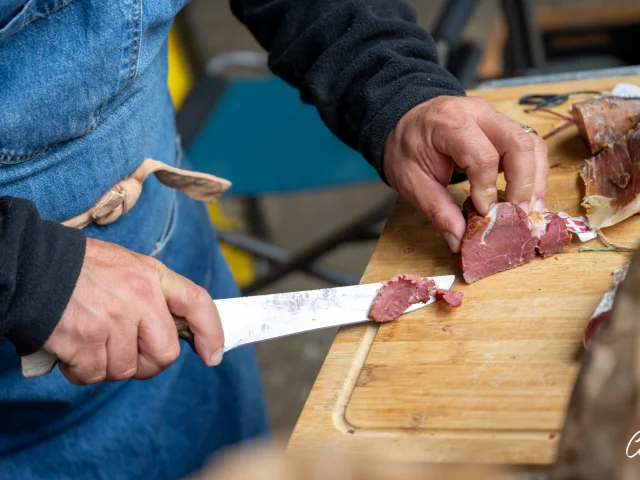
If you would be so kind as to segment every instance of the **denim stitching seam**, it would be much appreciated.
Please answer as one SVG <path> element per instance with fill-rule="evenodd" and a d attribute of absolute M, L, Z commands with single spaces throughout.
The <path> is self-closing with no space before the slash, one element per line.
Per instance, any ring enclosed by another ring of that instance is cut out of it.
<path fill-rule="evenodd" d="M 4 37 L 5 40 L 24 29 L 28 25 L 38 20 L 46 17 L 64 7 L 69 4 L 72 0 L 66 0 L 61 4 L 53 9 L 47 12 L 45 12 L 38 16 L 32 19 L 25 23 L 16 30 Z"/>

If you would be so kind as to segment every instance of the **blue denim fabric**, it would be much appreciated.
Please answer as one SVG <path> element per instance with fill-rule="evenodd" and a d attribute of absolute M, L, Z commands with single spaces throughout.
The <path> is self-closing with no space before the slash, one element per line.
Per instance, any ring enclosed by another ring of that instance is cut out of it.
<path fill-rule="evenodd" d="M 28 0 L 0 24 L 0 193 L 34 200 L 43 218 L 62 221 L 90 208 L 112 185 L 135 169 L 146 156 L 181 167 L 181 148 L 176 134 L 173 107 L 167 87 L 167 37 L 174 16 L 185 2 L 169 0 L 107 0 Z M 228 353 L 220 367 L 206 368 L 185 343 L 178 361 L 159 376 L 146 381 L 129 381 L 81 387 L 66 382 L 57 369 L 49 376 L 28 380 L 21 377 L 18 358 L 9 342 L 0 337 L 0 479 L 125 478 L 178 478 L 199 467 L 215 449 L 268 432 L 258 369 L 250 347 Z M 112 225 L 86 227 L 88 236 L 117 243 L 139 253 L 156 256 L 169 267 L 206 287 L 215 299 L 240 294 L 221 254 L 204 206 L 166 188 L 152 176 L 144 183 L 144 191 L 133 210 Z"/>

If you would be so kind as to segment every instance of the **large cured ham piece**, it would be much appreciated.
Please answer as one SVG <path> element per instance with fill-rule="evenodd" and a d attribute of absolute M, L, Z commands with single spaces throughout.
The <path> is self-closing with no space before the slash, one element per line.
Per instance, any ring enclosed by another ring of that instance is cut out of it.
<path fill-rule="evenodd" d="M 584 142 L 589 149 L 592 155 L 596 155 L 604 149 L 609 147 L 617 141 L 621 139 L 640 122 L 640 99 L 600 96 L 585 101 L 574 103 L 570 108 Z"/>
<path fill-rule="evenodd" d="M 640 124 L 616 141 L 612 145 L 586 161 L 581 172 L 581 177 L 585 185 L 585 194 L 582 204 L 586 210 L 590 226 L 594 229 L 605 228 L 620 222 L 640 212 Z"/>

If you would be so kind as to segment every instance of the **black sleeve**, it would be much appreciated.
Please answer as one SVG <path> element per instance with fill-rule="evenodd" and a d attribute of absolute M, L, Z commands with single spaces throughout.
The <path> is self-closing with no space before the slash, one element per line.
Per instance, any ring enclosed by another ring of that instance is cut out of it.
<path fill-rule="evenodd" d="M 45 343 L 61 317 L 74 289 L 83 264 L 86 242 L 83 230 L 68 228 L 54 222 L 42 220 L 34 204 L 27 200 L 11 197 L 0 197 L 0 335 L 5 337 L 13 343 L 19 356 L 35 352 Z"/>
<path fill-rule="evenodd" d="M 299 90 L 303 101 L 315 105 L 322 119 L 335 135 L 348 145 L 358 150 L 378 171 L 383 179 L 382 166 L 383 147 L 389 133 L 402 116 L 414 106 L 440 95 L 465 95 L 464 89 L 451 74 L 439 66 L 434 41 L 418 24 L 415 10 L 407 0 L 230 0 L 233 13 L 250 30 L 257 40 L 269 53 L 269 67 L 274 73 Z"/>

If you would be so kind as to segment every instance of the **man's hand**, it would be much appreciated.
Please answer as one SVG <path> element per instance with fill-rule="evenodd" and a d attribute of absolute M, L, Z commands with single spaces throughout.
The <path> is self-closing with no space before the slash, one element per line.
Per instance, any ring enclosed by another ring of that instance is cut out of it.
<path fill-rule="evenodd" d="M 115 381 L 129 378 L 146 379 L 161 372 L 179 357 L 180 346 L 172 314 L 186 318 L 194 335 L 196 348 L 202 360 L 209 366 L 217 365 L 222 360 L 223 333 L 218 313 L 214 303 L 206 290 L 172 271 L 153 258 L 134 253 L 114 244 L 88 239 L 84 263 L 72 297 L 61 319 L 43 348 L 59 358 L 61 371 L 66 378 L 76 384 L 96 383 L 104 380 Z"/>
<path fill-rule="evenodd" d="M 473 97 L 458 97 L 442 96 L 423 103 L 410 110 L 398 123 L 387 138 L 384 153 L 384 172 L 390 184 L 426 216 L 446 239 L 453 252 L 458 252 L 465 229 L 464 217 L 446 189 L 455 168 L 466 172 L 471 187 L 470 192 L 474 205 L 480 214 L 485 215 L 497 200 L 496 183 L 499 171 L 504 170 L 507 183 L 506 192 L 507 201 L 518 204 L 526 211 L 543 209 L 549 168 L 546 143 L 535 134 L 526 132 L 520 125 L 492 108 L 484 99 Z"/>

